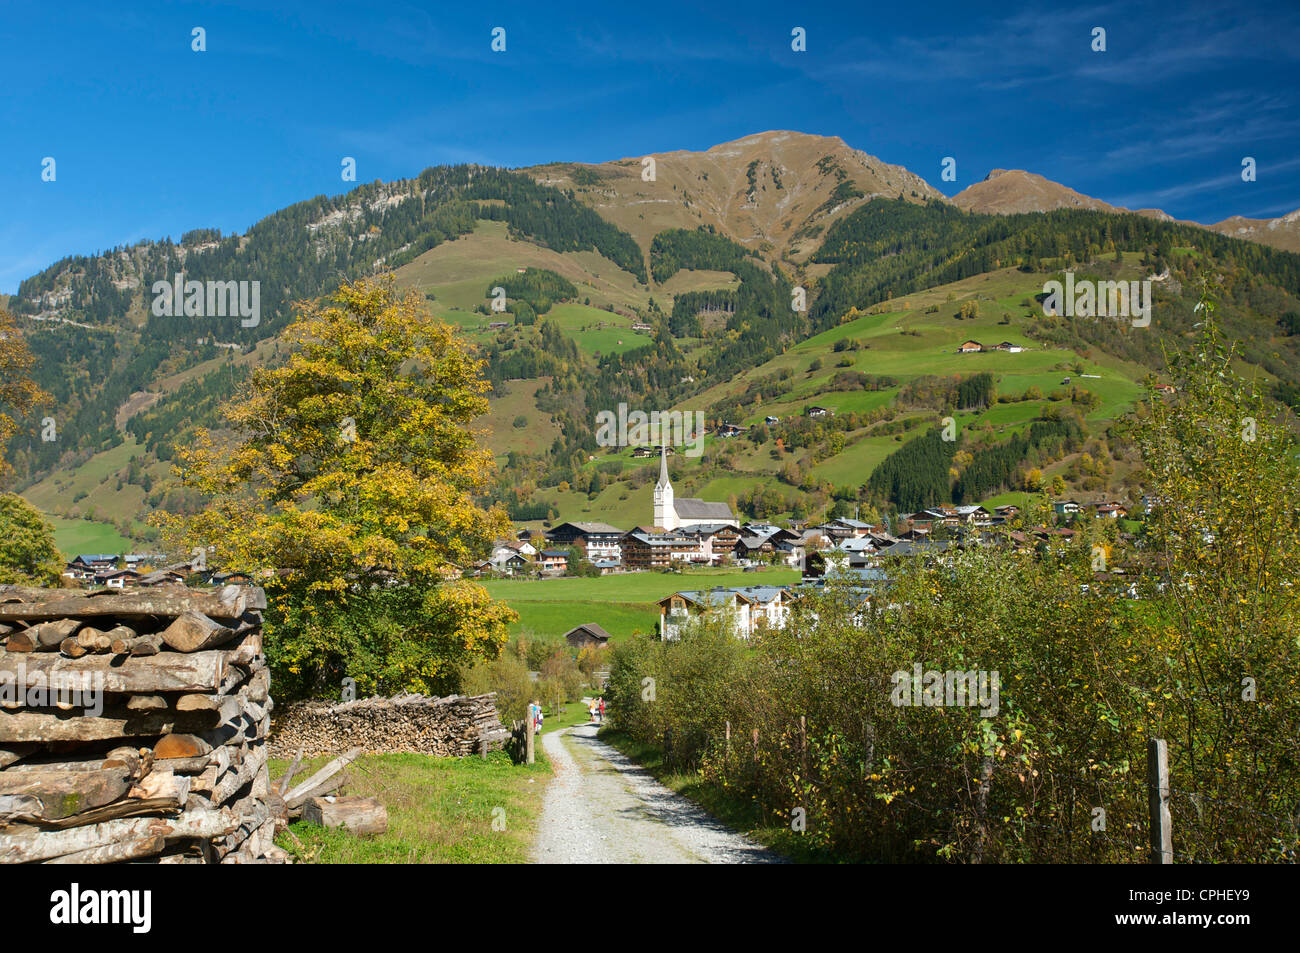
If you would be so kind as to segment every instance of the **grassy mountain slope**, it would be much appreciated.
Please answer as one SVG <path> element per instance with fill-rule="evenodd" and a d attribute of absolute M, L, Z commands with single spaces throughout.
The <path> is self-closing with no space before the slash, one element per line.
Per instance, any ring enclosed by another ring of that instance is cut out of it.
<path fill-rule="evenodd" d="M 672 461 L 678 494 L 736 501 L 746 513 L 817 515 L 836 502 L 857 503 L 873 469 L 942 416 L 936 380 L 990 373 L 1001 401 L 953 413 L 974 448 L 1024 432 L 1035 419 L 1068 407 L 1086 422 L 1088 445 L 1042 463 L 1045 477 L 1062 476 L 1072 490 L 1096 494 L 1136 492 L 1131 456 L 1113 428 L 1193 324 L 1191 277 L 1211 268 L 1227 276 L 1226 323 L 1247 344 L 1245 365 L 1269 384 L 1300 380 L 1300 347 L 1277 323 L 1300 304 L 1300 259 L 1151 215 L 1139 219 L 1026 172 L 998 173 L 948 202 L 919 178 L 827 137 L 772 131 L 696 153 L 656 153 L 654 182 L 643 181 L 641 156 L 590 166 L 562 162 L 513 173 L 467 167 L 431 169 L 415 179 L 368 185 L 333 199 L 318 197 L 270 216 L 239 237 L 198 230 L 179 243 L 150 243 L 62 261 L 24 284 L 12 303 L 40 360 L 38 376 L 55 397 L 61 440 L 51 447 L 28 437 L 11 447 L 28 498 L 60 520 L 60 542 L 71 551 L 112 532 L 143 541 L 149 511 L 197 505 L 170 477 L 171 450 L 233 393 L 250 369 L 276 359 L 290 301 L 321 294 L 342 278 L 393 269 L 399 284 L 422 293 L 434 314 L 458 326 L 490 361 L 493 406 L 479 423 L 504 470 L 497 498 L 568 519 L 595 518 L 626 526 L 647 522 L 657 463 L 594 445 L 593 414 L 625 400 L 635 408 L 702 410 L 710 421 L 757 425 L 769 414 L 783 419 L 765 435 L 709 440 L 703 458 Z M 1102 322 L 1045 318 L 1035 299 L 1046 279 L 1067 268 L 1094 277 L 1136 279 L 1170 268 L 1147 334 Z M 261 279 L 264 320 L 253 330 L 223 319 L 158 319 L 148 313 L 150 283 L 181 268 L 196 278 Z M 490 309 L 491 287 L 542 276 L 573 289 L 538 313 L 514 292 L 504 313 Z M 1026 346 L 1021 353 L 956 354 L 967 338 Z M 814 403 L 835 410 L 837 424 L 813 428 L 800 415 Z M 808 312 L 789 309 L 791 286 L 807 288 Z"/>

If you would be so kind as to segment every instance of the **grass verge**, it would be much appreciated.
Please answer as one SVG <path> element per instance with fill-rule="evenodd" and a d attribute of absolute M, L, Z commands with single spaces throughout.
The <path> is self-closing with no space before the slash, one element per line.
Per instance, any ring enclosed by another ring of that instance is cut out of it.
<path fill-rule="evenodd" d="M 377 798 L 388 810 L 389 826 L 386 834 L 362 837 L 298 820 L 289 828 L 301 843 L 301 848 L 284 832 L 275 841 L 294 856 L 295 861 L 322 864 L 527 863 L 546 783 L 553 773 L 539 746 L 535 765 L 514 765 L 504 752 L 492 752 L 488 757 L 442 758 L 414 753 L 364 755 L 348 769 L 349 779 L 341 793 Z M 303 780 L 331 758 L 327 755 L 305 760 L 296 777 Z M 271 778 L 279 778 L 288 767 L 288 761 L 271 760 Z"/>

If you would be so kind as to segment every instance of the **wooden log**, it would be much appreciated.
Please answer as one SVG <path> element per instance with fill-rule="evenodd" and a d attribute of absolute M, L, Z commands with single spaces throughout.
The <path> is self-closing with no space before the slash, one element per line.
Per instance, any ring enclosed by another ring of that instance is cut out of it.
<path fill-rule="evenodd" d="M 161 635 L 155 633 L 136 637 L 128 642 L 126 646 L 127 653 L 134 657 L 144 657 L 156 655 L 160 652 L 163 644 Z"/>
<path fill-rule="evenodd" d="M 216 593 L 184 589 L 149 588 L 131 591 L 84 594 L 72 593 L 68 590 L 55 590 L 49 598 L 28 597 L 28 601 L 0 603 L 0 622 L 100 618 L 105 617 L 144 618 L 155 616 L 175 618 L 192 609 L 213 619 L 236 621 L 250 608 L 247 587 L 227 586 Z"/>
<path fill-rule="evenodd" d="M 239 644 L 228 650 L 228 660 L 229 664 L 247 667 L 264 662 L 262 657 L 263 645 L 260 629 L 247 633 Z"/>
<path fill-rule="evenodd" d="M 123 625 L 116 625 L 104 634 L 110 639 L 110 651 L 116 655 L 128 654 L 132 645 L 138 637 L 137 631 L 133 628 Z"/>
<path fill-rule="evenodd" d="M 97 656 L 75 660 L 56 655 L 0 655 L 0 675 L 6 674 L 23 687 L 38 681 L 55 685 L 54 676 L 73 675 L 101 683 L 102 691 L 111 694 L 126 694 L 172 692 L 213 692 L 219 687 L 230 664 L 227 653 L 213 651 L 194 653 L 162 653 L 156 656 L 124 659 L 111 656 Z"/>
<path fill-rule="evenodd" d="M 36 637 L 41 646 L 48 651 L 58 647 L 65 638 L 71 637 L 74 633 L 78 634 L 83 625 L 82 621 L 77 619 L 62 619 L 55 621 L 45 622 L 36 627 Z"/>
<path fill-rule="evenodd" d="M 0 823 L 11 823 L 18 822 L 27 823 L 43 815 L 44 807 L 42 803 L 37 797 L 29 795 L 0 794 Z"/>
<path fill-rule="evenodd" d="M 290 810 L 304 803 L 306 799 L 320 793 L 317 788 L 339 775 L 345 767 L 353 762 L 362 753 L 362 749 L 358 747 L 350 750 L 343 755 L 330 761 L 310 777 L 286 793 L 284 799 Z"/>
<path fill-rule="evenodd" d="M 0 770 L 4 769 L 18 761 L 40 750 L 40 745 L 36 743 L 19 743 L 0 747 Z"/>
<path fill-rule="evenodd" d="M 141 859 L 159 854 L 165 849 L 166 841 L 159 833 L 143 836 L 84 850 L 43 861 L 46 864 L 106 864 Z"/>
<path fill-rule="evenodd" d="M 214 804 L 220 805 L 226 803 L 240 790 L 254 779 L 255 775 L 265 767 L 267 759 L 266 745 L 262 744 L 250 749 L 248 755 L 217 781 L 212 790 L 210 800 Z"/>
<path fill-rule="evenodd" d="M 326 797 L 308 798 L 303 807 L 303 820 L 329 828 L 341 827 L 356 835 L 381 834 L 387 831 L 388 819 L 386 808 L 376 799 L 356 796 Z"/>
<path fill-rule="evenodd" d="M 160 739 L 153 749 L 154 757 L 159 760 L 179 758 L 189 758 L 207 755 L 212 751 L 212 746 L 202 739 L 193 734 L 179 733 L 171 733 Z"/>
<path fill-rule="evenodd" d="M 131 777 L 127 771 L 119 766 L 105 770 L 85 771 L 52 769 L 18 772 L 0 772 L 0 795 L 19 795 L 36 799 L 41 805 L 40 812 L 32 811 L 32 817 L 42 820 L 57 820 L 114 802 L 125 795 L 131 787 Z"/>
<path fill-rule="evenodd" d="M 200 756 L 160 759 L 154 760 L 154 769 L 168 769 L 179 775 L 189 775 L 193 776 L 200 775 L 209 767 L 209 756 Z"/>
<path fill-rule="evenodd" d="M 137 799 L 155 799 L 164 798 L 180 803 L 185 801 L 191 790 L 192 779 L 187 776 L 178 776 L 168 769 L 154 769 L 131 788 L 126 796 Z"/>
<path fill-rule="evenodd" d="M 59 647 L 62 654 L 70 658 L 76 659 L 86 655 L 89 651 L 86 647 L 82 646 L 75 638 L 70 637 L 63 640 Z"/>
<path fill-rule="evenodd" d="M 162 640 L 172 649 L 182 652 L 192 652 L 215 648 L 232 639 L 235 634 L 233 629 L 219 624 L 200 612 L 188 610 L 175 619 L 161 634 Z"/>
<path fill-rule="evenodd" d="M 122 841 L 156 835 L 168 842 L 184 839 L 211 839 L 229 834 L 239 826 L 240 819 L 230 810 L 187 811 L 172 818 L 151 817 L 120 819 L 55 831 L 27 832 L 12 835 L 0 834 L 0 863 L 27 863 L 55 858 L 98 847 L 108 846 Z"/>
<path fill-rule="evenodd" d="M 166 711 L 169 706 L 166 698 L 160 695 L 133 695 L 128 699 L 126 706 L 130 711 Z"/>
<path fill-rule="evenodd" d="M 151 816 L 156 817 L 175 814 L 180 811 L 183 805 L 169 798 L 147 799 L 136 799 L 125 798 L 104 806 L 94 808 L 66 818 L 51 821 L 35 819 L 36 826 L 30 830 L 62 830 L 101 823 L 116 819 Z"/>
<path fill-rule="evenodd" d="M 11 653 L 31 653 L 36 651 L 39 644 L 36 637 L 38 631 L 28 628 L 11 634 L 6 641 L 6 652 Z"/>
<path fill-rule="evenodd" d="M 286 772 L 277 783 L 276 788 L 276 793 L 282 797 L 287 791 L 291 783 L 293 778 L 301 764 L 303 757 L 303 749 L 300 747 Z"/>
<path fill-rule="evenodd" d="M 88 741 L 164 735 L 176 732 L 189 732 L 209 730 L 222 723 L 221 712 L 134 711 L 123 706 L 107 708 L 98 716 L 79 715 L 74 712 L 48 708 L 34 709 L 0 710 L 0 743 L 20 741 Z"/>

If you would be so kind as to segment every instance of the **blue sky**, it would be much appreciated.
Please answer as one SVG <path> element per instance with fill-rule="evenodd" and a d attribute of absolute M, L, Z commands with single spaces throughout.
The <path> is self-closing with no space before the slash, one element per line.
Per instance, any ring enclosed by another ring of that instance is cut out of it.
<path fill-rule="evenodd" d="M 696 150 L 770 128 L 833 135 L 885 161 L 903 165 L 951 195 L 997 168 L 1024 168 L 1121 206 L 1162 208 L 1177 217 L 1212 223 L 1233 214 L 1269 218 L 1300 208 L 1300 11 L 1252 4 L 1085 4 L 1050 12 L 996 5 L 688 3 L 510 4 L 354 3 L 18 3 L 0 0 L 0 129 L 0 293 L 62 257 L 207 226 L 241 232 L 264 215 L 300 199 L 342 191 L 340 159 L 355 156 L 361 181 L 412 176 L 428 165 L 465 161 L 521 166 L 556 160 L 597 161 L 676 149 Z M 789 34 L 797 26 L 807 30 L 807 53 L 792 52 Z M 957 158 L 957 182 L 940 181 L 944 156 Z M 1242 157 L 1258 160 L 1257 182 L 1241 181 Z M 506 53 L 491 52 L 491 30 L 506 28 Z M 191 51 L 191 29 L 205 28 L 207 52 Z M 1097 25 L 1107 30 L 1104 54 L 1089 48 Z M 56 160 L 56 181 L 41 182 L 41 162 Z"/>

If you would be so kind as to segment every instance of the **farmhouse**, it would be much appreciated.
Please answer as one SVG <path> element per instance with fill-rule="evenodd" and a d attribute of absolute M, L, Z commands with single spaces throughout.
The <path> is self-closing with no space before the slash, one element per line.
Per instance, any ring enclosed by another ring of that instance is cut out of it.
<path fill-rule="evenodd" d="M 969 340 L 962 343 L 957 349 L 957 353 L 965 354 L 968 353 L 976 353 L 984 351 L 984 347 L 979 341 Z"/>

